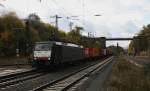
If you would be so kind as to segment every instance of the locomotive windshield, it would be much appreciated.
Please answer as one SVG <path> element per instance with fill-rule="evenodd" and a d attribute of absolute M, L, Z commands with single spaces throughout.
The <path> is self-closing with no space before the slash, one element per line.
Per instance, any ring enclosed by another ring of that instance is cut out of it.
<path fill-rule="evenodd" d="M 37 51 L 46 51 L 51 50 L 52 44 L 47 43 L 49 44 L 45 43 L 38 43 L 34 45 L 36 46 L 35 47 L 34 50 Z"/>

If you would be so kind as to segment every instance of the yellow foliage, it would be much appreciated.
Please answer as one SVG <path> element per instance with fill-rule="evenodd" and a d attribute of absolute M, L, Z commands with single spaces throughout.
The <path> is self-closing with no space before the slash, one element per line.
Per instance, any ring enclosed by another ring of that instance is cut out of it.
<path fill-rule="evenodd" d="M 1 39 L 6 42 L 9 42 L 12 37 L 12 33 L 8 31 L 4 31 L 6 32 L 2 32 L 1 35 Z"/>

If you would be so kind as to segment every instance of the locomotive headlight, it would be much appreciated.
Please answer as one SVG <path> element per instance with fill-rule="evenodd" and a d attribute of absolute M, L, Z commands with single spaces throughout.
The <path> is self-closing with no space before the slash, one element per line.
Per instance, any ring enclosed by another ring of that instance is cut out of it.
<path fill-rule="evenodd" d="M 35 58 L 34 56 L 34 60 L 37 60 L 36 56 Z"/>
<path fill-rule="evenodd" d="M 50 57 L 47 59 L 50 60 Z"/>

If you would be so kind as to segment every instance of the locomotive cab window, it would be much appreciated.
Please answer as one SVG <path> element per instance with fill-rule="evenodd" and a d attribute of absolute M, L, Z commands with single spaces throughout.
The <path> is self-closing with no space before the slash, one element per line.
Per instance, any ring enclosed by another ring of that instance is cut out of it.
<path fill-rule="evenodd" d="M 40 44 L 36 43 L 38 44 L 35 44 L 35 51 L 46 51 L 51 50 L 52 44 L 45 44 L 47 43 L 43 44 L 45 43 Z"/>

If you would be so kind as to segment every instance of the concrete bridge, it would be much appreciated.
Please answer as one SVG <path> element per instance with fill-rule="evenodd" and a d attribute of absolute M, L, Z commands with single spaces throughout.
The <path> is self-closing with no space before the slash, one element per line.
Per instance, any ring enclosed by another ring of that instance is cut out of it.
<path fill-rule="evenodd" d="M 133 38 L 106 38 L 106 41 L 124 41 L 133 40 Z"/>
<path fill-rule="evenodd" d="M 100 37 L 98 38 L 93 38 L 95 39 L 93 40 L 100 41 L 101 44 L 102 42 L 102 47 L 105 48 L 106 48 L 106 41 L 127 41 L 134 40 L 135 37 L 131 38 L 118 38 L 120 37 L 112 38 Z"/>

